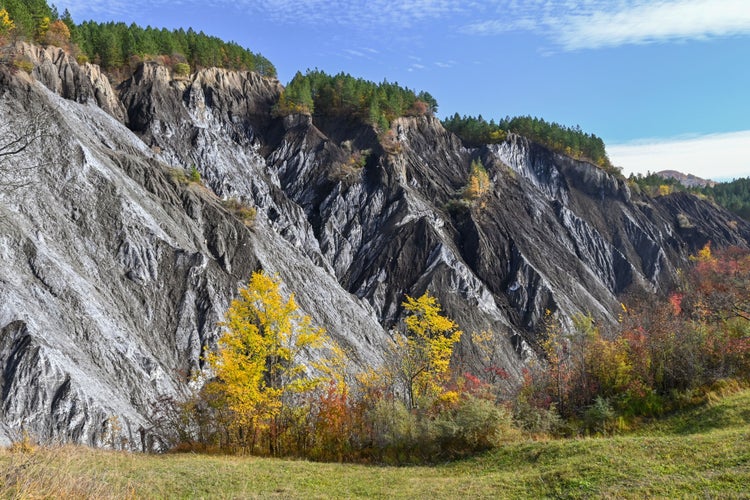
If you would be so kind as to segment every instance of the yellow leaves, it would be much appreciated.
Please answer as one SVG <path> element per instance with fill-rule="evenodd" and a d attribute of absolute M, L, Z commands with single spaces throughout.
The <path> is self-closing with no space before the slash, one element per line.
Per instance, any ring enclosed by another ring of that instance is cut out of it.
<path fill-rule="evenodd" d="M 607 340 L 598 335 L 594 340 L 588 350 L 590 371 L 599 383 L 601 391 L 608 396 L 626 391 L 632 379 L 633 373 L 633 367 L 630 361 L 627 342 L 622 337 L 612 340 Z"/>
<path fill-rule="evenodd" d="M 441 309 L 436 298 L 426 293 L 417 299 L 407 296 L 403 305 L 408 314 L 405 320 L 409 335 L 394 339 L 397 351 L 400 355 L 400 371 L 406 386 L 410 403 L 413 407 L 421 396 L 440 395 L 441 385 L 448 373 L 454 345 L 459 341 L 462 333 L 454 322 L 441 314 Z"/>
<path fill-rule="evenodd" d="M 507 135 L 505 131 L 501 129 L 497 129 L 492 131 L 489 133 L 490 142 L 493 143 L 498 143 L 504 141 Z"/>
<path fill-rule="evenodd" d="M 329 341 L 323 328 L 312 327 L 311 318 L 299 311 L 293 296 L 286 298 L 280 292 L 281 281 L 262 272 L 252 274 L 249 285 L 239 291 L 239 297 L 233 301 L 221 324 L 226 330 L 218 342 L 218 351 L 205 354 L 205 358 L 217 378 L 208 384 L 208 390 L 220 395 L 222 400 L 233 413 L 233 427 L 240 428 L 249 426 L 256 430 L 267 427 L 270 420 L 278 416 L 289 396 L 313 390 L 320 384 L 321 378 L 309 378 L 306 367 L 302 362 L 302 355 L 313 349 L 320 349 Z M 324 374 L 326 362 L 319 362 L 314 365 Z"/>
<path fill-rule="evenodd" d="M 0 9 L 0 36 L 6 35 L 15 28 L 15 24 L 10 18 L 9 14 L 5 8 Z"/>
<path fill-rule="evenodd" d="M 426 293 L 416 299 L 409 296 L 406 297 L 406 301 L 402 304 L 406 311 L 411 314 L 405 320 L 407 327 L 411 333 L 424 337 L 428 337 L 432 338 L 441 334 L 446 334 L 457 329 L 457 325 L 450 319 L 441 315 L 441 307 L 438 303 L 436 298 Z"/>
<path fill-rule="evenodd" d="M 710 242 L 705 244 L 703 248 L 700 250 L 696 256 L 690 256 L 690 260 L 695 262 L 704 263 L 708 263 L 715 262 L 716 259 L 713 257 L 711 249 Z"/>
<path fill-rule="evenodd" d="M 38 24 L 36 28 L 35 39 L 40 42 L 43 41 L 49 29 L 51 19 L 47 16 L 45 16 L 38 20 Z"/>
<path fill-rule="evenodd" d="M 673 192 L 673 188 L 669 185 L 667 185 L 661 184 L 663 185 L 659 185 L 658 192 L 659 196 L 665 196 L 670 194 Z"/>
<path fill-rule="evenodd" d="M 460 400 L 460 396 L 459 392 L 455 391 L 446 391 L 438 396 L 436 404 L 446 407 L 452 407 L 456 405 Z"/>
<path fill-rule="evenodd" d="M 489 192 L 491 185 L 488 173 L 480 161 L 474 160 L 471 165 L 471 171 L 467 185 L 464 190 L 464 197 L 466 200 L 473 201 L 477 200 Z"/>

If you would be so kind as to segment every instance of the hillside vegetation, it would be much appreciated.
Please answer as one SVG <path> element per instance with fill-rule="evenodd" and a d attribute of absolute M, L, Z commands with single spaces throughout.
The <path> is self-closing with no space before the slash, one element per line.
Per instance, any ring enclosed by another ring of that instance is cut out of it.
<path fill-rule="evenodd" d="M 277 108 L 278 114 L 301 113 L 354 118 L 371 125 L 383 132 L 387 131 L 395 118 L 407 115 L 420 115 L 431 114 L 437 111 L 437 101 L 427 92 L 419 92 L 385 81 L 379 84 L 343 73 L 329 75 L 319 70 L 309 70 L 304 74 L 298 72 L 285 88 Z"/>
<path fill-rule="evenodd" d="M 550 309 L 520 381 L 507 374 L 508 358 L 498 357 L 492 331 L 467 331 L 442 312 L 441 306 L 429 292 L 417 297 L 397 295 L 405 319 L 390 330 L 390 344 L 381 348 L 385 364 L 352 375 L 344 353 L 312 318 L 300 312 L 278 277 L 257 272 L 230 307 L 217 348 L 200 359 L 210 368 L 211 380 L 186 399 L 157 401 L 149 423 L 150 441 L 166 449 L 382 464 L 433 463 L 464 458 L 488 450 L 502 463 L 503 452 L 523 435 L 543 438 L 606 435 L 626 432 L 644 421 L 710 400 L 717 387 L 737 387 L 750 379 L 750 255 L 738 249 L 715 251 L 708 245 L 692 258 L 694 265 L 682 271 L 680 286 L 665 297 L 630 297 L 623 306 L 618 325 L 597 325 L 591 316 L 562 317 Z M 393 136 L 392 121 L 403 115 L 431 115 L 438 105 L 428 93 L 418 93 L 387 82 L 376 84 L 342 74 L 333 76 L 314 71 L 297 75 L 284 92 L 275 110 L 278 116 L 292 113 L 355 118 Z M 607 165 L 602 140 L 579 131 L 527 117 L 507 120 L 501 124 L 563 153 Z M 65 15 L 54 21 L 60 29 L 44 28 L 55 15 L 52 9 L 49 16 L 34 17 L 34 31 L 25 34 L 43 43 L 77 39 L 84 44 L 83 25 L 69 27 Z M 466 204 L 480 208 L 493 186 L 489 172 L 475 159 L 461 195 Z M 15 36 L 18 28 L 6 10 L 0 10 L 3 36 Z M 455 117 L 454 129 L 470 138 L 471 125 L 482 121 Z M 468 362 L 454 347 L 468 337 L 475 352 Z M 489 122 L 490 142 L 499 141 L 506 129 Z M 178 75 L 188 70 L 173 51 L 168 57 Z M 31 445 L 23 440 L 15 449 L 24 456 L 34 453 Z M 365 150 L 352 155 L 352 165 L 365 165 Z M 189 180 L 198 183 L 202 177 L 194 165 Z M 124 443 L 112 439 L 112 446 L 125 446 L 132 437 L 123 435 Z M 106 425 L 117 428 L 115 415 Z M 477 314 L 474 303 L 464 309 Z M 9 480 L 10 487 L 21 483 Z"/>
<path fill-rule="evenodd" d="M 238 70 L 251 70 L 267 76 L 276 76 L 276 69 L 268 59 L 236 44 L 189 29 L 168 30 L 122 23 L 98 23 L 89 20 L 76 25 L 67 9 L 61 14 L 44 0 L 1 0 L 0 12 L 6 12 L 8 24 L 0 23 L 0 43 L 4 38 L 21 39 L 64 48 L 77 56 L 80 62 L 87 61 L 94 62 L 112 74 L 127 73 L 142 61 L 156 58 L 174 69 L 177 74 L 187 74 L 192 69 L 207 67 L 219 67 Z"/>
<path fill-rule="evenodd" d="M 708 198 L 733 213 L 746 220 L 750 220 L 750 178 L 741 178 L 728 182 L 720 182 L 712 186 L 698 187 L 686 187 L 676 179 L 661 176 L 657 173 L 648 173 L 647 175 L 639 174 L 631 174 L 628 180 L 632 186 L 636 186 L 641 191 L 651 196 L 665 195 L 677 191 L 684 191 Z"/>
<path fill-rule="evenodd" d="M 611 498 L 680 497 L 738 498 L 746 496 L 750 475 L 750 391 L 744 390 L 721 398 L 716 395 L 704 406 L 675 414 L 628 435 L 613 437 L 510 442 L 493 451 L 471 459 L 430 467 L 390 467 L 315 463 L 289 460 L 185 454 L 156 456 L 68 447 L 50 449 L 18 446 L 14 449 L 0 451 L 0 497 L 23 498 L 337 498 L 454 498 L 459 491 L 468 498 L 576 498 L 607 497 Z"/>
<path fill-rule="evenodd" d="M 562 154 L 589 161 L 610 172 L 619 174 L 619 170 L 614 167 L 607 156 L 603 140 L 595 135 L 583 132 L 579 126 L 571 127 L 552 122 L 548 122 L 543 119 L 529 116 L 507 117 L 496 123 L 493 119 L 488 122 L 482 117 L 461 116 L 457 113 L 443 120 L 444 127 L 457 135 L 468 145 L 476 147 L 485 144 L 498 143 L 504 141 L 508 132 L 524 136 Z"/>
<path fill-rule="evenodd" d="M 439 302 L 427 293 L 418 298 L 406 297 L 404 326 L 393 330 L 392 344 L 384 347 L 385 365 L 353 375 L 345 373 L 346 353 L 298 311 L 293 297 L 284 298 L 279 280 L 257 271 L 229 309 L 217 352 L 206 355 L 214 378 L 185 401 L 165 401 L 152 416 L 152 433 L 165 448 L 229 453 L 373 463 L 426 463 L 459 458 L 497 447 L 507 438 L 521 434 L 540 436 L 576 436 L 617 433 L 638 425 L 643 418 L 654 418 L 703 401 L 717 385 L 745 383 L 750 379 L 750 253 L 739 249 L 715 251 L 708 245 L 691 258 L 693 265 L 682 272 L 682 284 L 663 299 L 635 295 L 622 305 L 618 326 L 604 331 L 589 315 L 575 315 L 570 329 L 549 312 L 537 348 L 538 358 L 526 367 L 520 386 L 509 382 L 508 374 L 494 356 L 491 333 L 468 332 L 479 355 L 478 363 L 466 365 L 454 349 L 464 332 L 442 312 Z M 304 359 L 316 359 L 312 367 L 305 366 Z"/>

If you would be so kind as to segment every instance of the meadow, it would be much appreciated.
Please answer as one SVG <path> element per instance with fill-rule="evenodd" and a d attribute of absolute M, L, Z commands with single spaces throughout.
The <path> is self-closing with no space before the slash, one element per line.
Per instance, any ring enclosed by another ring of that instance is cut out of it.
<path fill-rule="evenodd" d="M 632 498 L 750 498 L 750 389 L 723 396 L 711 396 L 708 403 L 644 425 L 630 433 L 613 436 L 541 440 L 519 439 L 473 458 L 435 465 L 401 467 L 324 463 L 266 458 L 188 454 L 149 455 L 74 447 L 40 447 L 27 444 L 0 451 L 0 498 L 423 498 L 580 498 L 585 497 Z"/>

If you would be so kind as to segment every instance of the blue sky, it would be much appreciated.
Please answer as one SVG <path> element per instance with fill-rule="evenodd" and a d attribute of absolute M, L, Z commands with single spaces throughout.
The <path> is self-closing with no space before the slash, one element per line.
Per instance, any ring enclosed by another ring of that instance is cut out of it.
<path fill-rule="evenodd" d="M 438 100 L 440 117 L 456 112 L 492 118 L 529 114 L 568 125 L 577 125 L 604 138 L 612 161 L 626 172 L 673 169 L 719 180 L 750 175 L 750 0 L 485 0 L 416 0 L 408 3 L 385 0 L 177 0 L 57 0 L 58 10 L 69 9 L 75 20 L 122 21 L 167 28 L 188 27 L 234 41 L 266 56 L 275 64 L 283 84 L 297 71 L 316 67 L 332 73 L 341 71 L 376 81 L 387 79 L 417 90 L 427 90 Z"/>

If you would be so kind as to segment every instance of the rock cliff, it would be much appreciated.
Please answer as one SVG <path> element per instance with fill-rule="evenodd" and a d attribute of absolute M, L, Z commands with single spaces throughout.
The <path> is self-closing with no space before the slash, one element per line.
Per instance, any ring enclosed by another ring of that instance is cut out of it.
<path fill-rule="evenodd" d="M 212 191 L 197 184 L 185 185 L 164 160 L 116 119 L 124 117 L 92 99 L 81 103 L 64 98 L 56 80 L 39 80 L 33 75 L 3 73 L 0 85 L 0 115 L 11 126 L 24 127 L 30 115 L 44 114 L 42 138 L 13 159 L 13 168 L 28 174 L 28 185 L 14 190 L 0 190 L 0 353 L 2 400 L 0 411 L 0 439 L 17 439 L 24 430 L 43 439 L 142 448 L 139 431 L 152 404 L 160 395 L 179 395 L 200 365 L 203 348 L 214 345 L 220 332 L 217 324 L 239 287 L 256 268 L 278 274 L 296 295 L 299 305 L 353 353 L 353 365 L 379 364 L 384 333 L 368 305 L 341 289 L 331 275 L 260 220 L 251 229 L 226 211 Z M 60 64 L 57 74 L 84 74 L 87 70 L 62 57 L 42 58 L 42 64 Z M 100 86 L 115 95 L 106 79 L 89 81 L 90 87 Z"/>
<path fill-rule="evenodd" d="M 0 388 L 0 437 L 9 440 L 25 429 L 42 438 L 140 449 L 146 412 L 159 395 L 179 395 L 201 366 L 201 350 L 216 343 L 219 321 L 238 288 L 256 268 L 278 273 L 302 307 L 352 353 L 353 368 L 379 365 L 389 329 L 399 327 L 403 297 L 431 291 L 466 332 L 492 331 L 496 360 L 515 378 L 534 352 L 535 335 L 547 308 L 565 322 L 576 312 L 590 312 L 603 324 L 614 321 L 620 297 L 630 289 L 666 290 L 689 255 L 709 240 L 718 245 L 748 245 L 750 226 L 706 202 L 682 193 L 653 199 L 632 194 L 625 181 L 588 164 L 552 152 L 513 134 L 502 144 L 468 149 L 433 117 L 406 117 L 395 120 L 391 137 L 379 137 L 372 128 L 349 117 L 274 116 L 272 111 L 282 89 L 278 82 L 247 73 L 209 69 L 178 79 L 166 68 L 149 62 L 115 90 L 94 65 L 80 65 L 57 49 L 22 46 L 35 67 L 31 75 L 3 73 L 0 83 L 0 114 L 3 125 L 22 127 L 29 116 L 45 115 L 42 138 L 12 162 L 30 178 L 25 188 L 0 190 Z M 471 202 L 461 197 L 474 159 L 486 166 L 492 188 Z M 251 229 L 223 208 L 222 199 L 235 198 L 258 209 Z M 464 335 L 459 349 L 464 362 L 473 362 L 471 335 Z M 180 180 L 193 165 L 201 173 L 205 186 Z"/>

